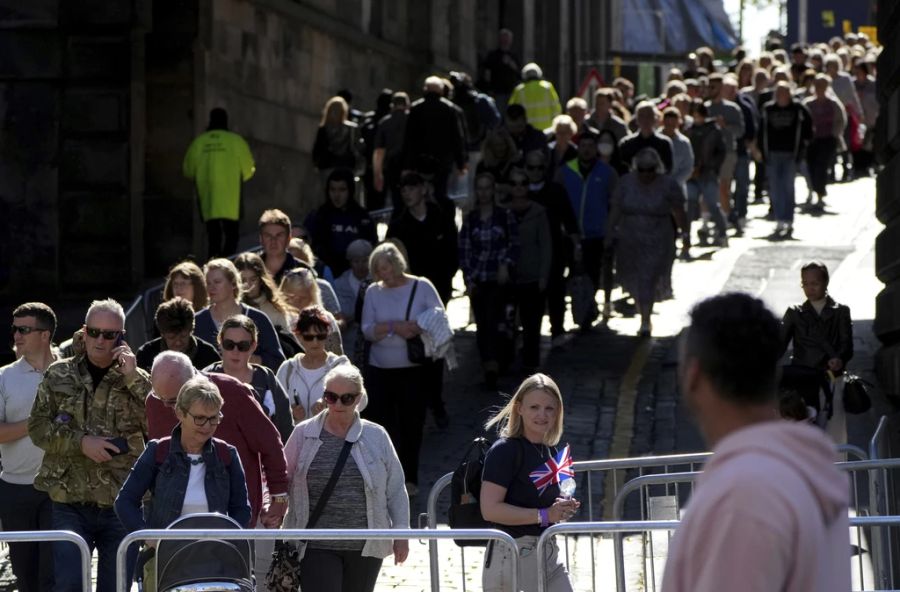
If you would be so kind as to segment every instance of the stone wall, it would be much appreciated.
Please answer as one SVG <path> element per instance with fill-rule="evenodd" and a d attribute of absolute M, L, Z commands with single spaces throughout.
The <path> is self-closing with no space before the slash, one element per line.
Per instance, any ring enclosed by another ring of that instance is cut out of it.
<path fill-rule="evenodd" d="M 878 90 L 881 107 L 876 140 L 880 157 L 885 166 L 877 180 L 877 216 L 886 226 L 876 241 L 876 274 L 886 286 L 877 297 L 874 330 L 884 345 L 876 358 L 877 369 L 881 383 L 890 396 L 900 397 L 900 59 L 900 4 L 892 0 L 880 0 L 878 16 L 879 38 L 885 46 L 878 63 Z"/>
<path fill-rule="evenodd" d="M 218 0 L 211 5 L 209 35 L 202 48 L 203 109 L 221 105 L 229 111 L 232 129 L 248 139 L 257 164 L 257 176 L 245 185 L 243 232 L 252 232 L 260 212 L 267 207 L 280 207 L 297 220 L 323 200 L 322 184 L 311 162 L 311 149 L 324 103 L 340 89 L 349 88 L 354 94 L 354 107 L 364 111 L 372 109 L 378 93 L 385 87 L 417 95 L 423 78 L 437 68 L 463 67 L 475 72 L 475 0 L 450 1 L 306 0 Z M 198 116 L 195 126 L 199 130 L 205 123 Z"/>

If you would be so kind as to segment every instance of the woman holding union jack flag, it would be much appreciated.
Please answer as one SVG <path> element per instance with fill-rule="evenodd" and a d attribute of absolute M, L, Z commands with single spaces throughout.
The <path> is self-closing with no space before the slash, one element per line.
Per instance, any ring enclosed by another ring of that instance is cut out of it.
<path fill-rule="evenodd" d="M 544 558 L 538 558 L 534 553 L 538 537 L 549 525 L 570 519 L 580 507 L 580 502 L 562 494 L 560 484 L 574 479 L 569 445 L 558 447 L 563 428 L 563 401 L 558 386 L 551 378 L 543 374 L 535 374 L 525 379 L 507 405 L 486 423 L 486 428 L 497 427 L 500 436 L 485 457 L 480 502 L 483 518 L 516 539 L 519 555 L 518 588 L 527 592 L 536 591 L 538 560 L 544 561 L 547 577 L 547 590 L 554 592 L 572 592 L 572 586 L 555 541 L 546 547 Z M 490 542 L 486 550 L 483 577 L 484 592 L 511 592 L 509 578 L 512 549 Z"/>

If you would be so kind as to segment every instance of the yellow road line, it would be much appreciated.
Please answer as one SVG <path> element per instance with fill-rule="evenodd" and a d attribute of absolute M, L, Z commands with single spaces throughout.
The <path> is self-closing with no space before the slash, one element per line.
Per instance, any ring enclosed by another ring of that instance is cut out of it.
<path fill-rule="evenodd" d="M 618 396 L 614 430 L 609 452 L 609 458 L 625 458 L 629 456 L 634 426 L 635 403 L 637 396 L 637 387 L 640 381 L 642 373 L 652 350 L 652 339 L 644 339 L 638 346 L 621 381 Z M 614 475 L 615 471 L 608 471 L 605 478 L 604 491 L 604 518 L 608 520 L 612 519 L 612 507 L 616 492 L 614 484 L 621 486 L 625 474 L 622 470 L 618 476 Z"/>

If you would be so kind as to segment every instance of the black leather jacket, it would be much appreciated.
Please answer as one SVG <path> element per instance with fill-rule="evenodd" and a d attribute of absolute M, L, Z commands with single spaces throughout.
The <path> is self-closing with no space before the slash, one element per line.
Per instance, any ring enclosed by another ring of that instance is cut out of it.
<path fill-rule="evenodd" d="M 792 364 L 815 368 L 826 368 L 828 359 L 840 358 L 846 365 L 853 356 L 852 324 L 849 307 L 836 303 L 831 297 L 826 297 L 826 305 L 819 315 L 809 301 L 788 308 L 782 320 L 782 334 L 783 352 L 793 340 Z"/>

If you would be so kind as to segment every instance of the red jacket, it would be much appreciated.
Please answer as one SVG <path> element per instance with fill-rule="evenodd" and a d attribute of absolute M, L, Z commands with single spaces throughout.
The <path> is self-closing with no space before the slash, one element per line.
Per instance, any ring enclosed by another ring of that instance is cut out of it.
<path fill-rule="evenodd" d="M 278 431 L 257 402 L 249 387 L 232 377 L 223 374 L 209 373 L 207 377 L 217 386 L 224 400 L 222 421 L 215 432 L 216 437 L 234 446 L 237 450 L 245 473 L 252 514 L 251 525 L 255 525 L 262 506 L 262 477 L 264 473 L 270 494 L 288 493 L 288 480 L 282 443 Z M 167 407 L 158 399 L 151 395 L 146 398 L 145 405 L 149 435 L 153 440 L 169 436 L 178 422 L 173 409 Z"/>

